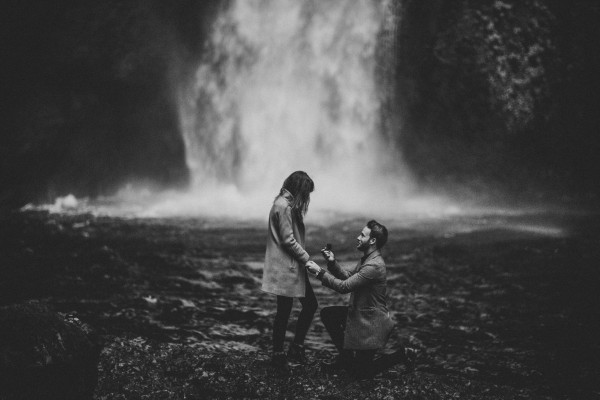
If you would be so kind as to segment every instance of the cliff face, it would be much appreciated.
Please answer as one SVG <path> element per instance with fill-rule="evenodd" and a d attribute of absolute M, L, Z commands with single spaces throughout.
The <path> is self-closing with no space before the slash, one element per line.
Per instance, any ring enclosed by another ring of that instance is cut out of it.
<path fill-rule="evenodd" d="M 412 167 L 422 178 L 439 183 L 472 180 L 489 181 L 520 190 L 532 181 L 555 185 L 557 189 L 586 191 L 592 189 L 590 174 L 596 175 L 597 163 L 594 155 L 600 148 L 597 132 L 600 125 L 598 113 L 593 111 L 599 103 L 600 80 L 595 72 L 600 64 L 597 50 L 600 46 L 598 19 L 600 8 L 590 3 L 576 3 L 566 6 L 561 2 L 549 0 L 455 1 L 433 0 L 419 1 L 405 0 L 401 8 L 402 22 L 398 33 L 397 108 L 402 116 L 402 123 L 398 128 L 402 150 Z"/>
<path fill-rule="evenodd" d="M 147 181 L 160 186 L 185 184 L 187 177 L 183 144 L 179 131 L 177 110 L 174 103 L 173 81 L 186 72 L 186 65 L 199 56 L 205 33 L 218 4 L 210 1 L 199 2 L 182 0 L 168 3 L 158 1 L 76 1 L 64 0 L 53 2 L 31 0 L 23 2 L 10 2 L 3 7 L 2 24 L 3 44 L 7 57 L 1 68 L 4 106 L 0 152 L 1 164 L 0 183 L 3 188 L 0 202 L 17 205 L 24 201 L 45 200 L 70 192 L 79 195 L 107 194 L 126 181 Z"/>

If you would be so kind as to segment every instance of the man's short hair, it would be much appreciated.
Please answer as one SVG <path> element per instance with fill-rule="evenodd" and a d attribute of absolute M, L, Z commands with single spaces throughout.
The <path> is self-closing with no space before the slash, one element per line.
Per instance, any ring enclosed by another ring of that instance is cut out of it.
<path fill-rule="evenodd" d="M 371 230 L 370 237 L 376 239 L 376 245 L 377 249 L 381 249 L 386 243 L 388 238 L 388 232 L 387 228 L 383 225 L 374 220 L 372 220 L 367 223 L 367 227 Z"/>

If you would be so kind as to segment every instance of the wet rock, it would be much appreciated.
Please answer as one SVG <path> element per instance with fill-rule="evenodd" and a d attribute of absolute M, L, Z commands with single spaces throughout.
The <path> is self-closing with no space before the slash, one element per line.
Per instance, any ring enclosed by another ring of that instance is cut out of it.
<path fill-rule="evenodd" d="M 91 399 L 96 386 L 98 373 L 97 369 L 101 347 L 99 338 L 92 328 L 73 316 L 56 313 L 43 304 L 35 303 L 27 303 L 8 306 L 0 308 L 0 398 L 8 400 L 17 399 L 59 399 L 63 400 L 74 399 Z"/>

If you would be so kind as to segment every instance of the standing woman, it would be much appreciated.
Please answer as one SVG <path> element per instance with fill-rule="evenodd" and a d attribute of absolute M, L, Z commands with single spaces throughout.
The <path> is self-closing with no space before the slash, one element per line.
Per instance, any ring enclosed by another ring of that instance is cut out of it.
<path fill-rule="evenodd" d="M 288 361 L 304 364 L 306 359 L 303 343 L 317 308 L 318 304 L 307 274 L 305 267 L 315 263 L 309 260 L 309 255 L 305 250 L 305 230 L 303 218 L 307 211 L 310 200 L 310 194 L 314 189 L 314 184 L 311 178 L 303 171 L 296 171 L 285 180 L 279 194 L 274 201 L 269 214 L 268 231 L 265 260 L 262 284 L 262 290 L 277 295 L 277 308 L 273 330 L 273 346 L 272 365 L 286 368 Z M 298 297 L 302 306 L 296 326 L 295 336 L 286 356 L 284 349 L 285 334 L 293 303 L 294 297 Z"/>

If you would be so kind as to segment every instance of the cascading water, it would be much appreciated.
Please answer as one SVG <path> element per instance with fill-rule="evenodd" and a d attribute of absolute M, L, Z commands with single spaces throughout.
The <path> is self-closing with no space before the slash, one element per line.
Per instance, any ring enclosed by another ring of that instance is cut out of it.
<path fill-rule="evenodd" d="M 448 214 L 475 215 L 475 219 L 455 220 L 442 228 L 463 232 L 491 225 L 548 235 L 560 235 L 560 229 L 549 226 L 478 217 L 484 214 L 511 215 L 522 211 L 463 206 L 462 210 L 443 197 L 423 194 L 413 185 L 393 141 L 399 117 L 394 111 L 395 85 L 393 81 L 397 52 L 395 29 L 398 25 L 398 0 L 231 0 L 216 19 L 201 60 L 190 80 L 182 80 L 174 89 L 177 95 L 182 133 L 192 182 L 187 190 L 164 192 L 132 186 L 109 198 L 90 201 L 69 196 L 58 198 L 54 204 L 41 207 L 54 212 L 88 212 L 120 216 L 153 217 L 176 216 L 229 216 L 238 223 L 240 218 L 266 218 L 271 202 L 286 177 L 295 170 L 305 170 L 314 179 L 317 191 L 313 194 L 308 220 L 312 223 L 322 222 L 331 211 L 406 225 L 430 217 L 446 219 Z M 349 215 L 335 215 L 336 222 Z"/>
<path fill-rule="evenodd" d="M 313 208 L 369 211 L 363 207 L 398 206 L 408 199 L 409 181 L 396 152 L 382 133 L 381 93 L 376 82 L 377 68 L 386 63 L 376 55 L 380 33 L 396 23 L 391 2 L 356 0 L 266 0 L 256 1 L 241 0 L 233 2 L 216 20 L 204 60 L 197 70 L 192 85 L 183 85 L 180 94 L 180 115 L 196 207 L 229 204 L 240 210 L 238 202 L 247 206 L 244 212 L 251 212 L 254 204 L 263 212 L 287 175 L 296 170 L 305 170 L 315 181 L 317 191 L 313 196 Z M 375 191 L 381 198 L 373 203 Z"/>
<path fill-rule="evenodd" d="M 201 61 L 190 80 L 181 80 L 175 89 L 191 182 L 188 191 L 161 193 L 136 188 L 123 190 L 106 204 L 95 204 L 99 212 L 144 216 L 203 215 L 264 218 L 284 179 L 294 170 L 304 170 L 314 179 L 316 190 L 312 197 L 310 218 L 315 218 L 319 211 L 349 212 L 391 218 L 400 214 L 439 214 L 448 211 L 448 202 L 437 197 L 415 196 L 413 186 L 390 134 L 398 118 L 389 107 L 394 97 L 395 30 L 398 24 L 398 2 L 391 0 L 231 0 L 216 18 Z"/>

